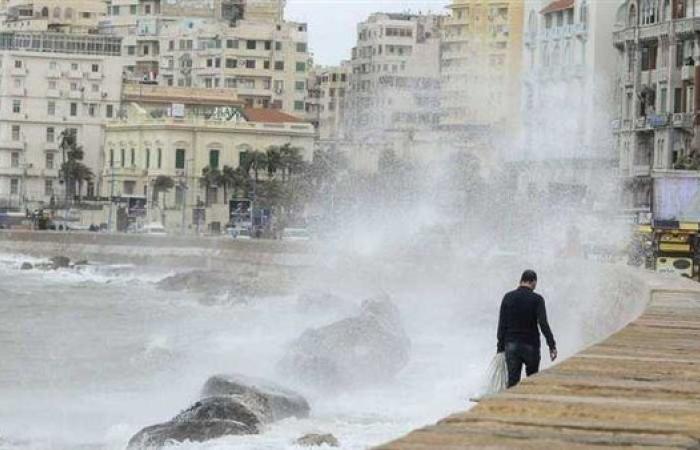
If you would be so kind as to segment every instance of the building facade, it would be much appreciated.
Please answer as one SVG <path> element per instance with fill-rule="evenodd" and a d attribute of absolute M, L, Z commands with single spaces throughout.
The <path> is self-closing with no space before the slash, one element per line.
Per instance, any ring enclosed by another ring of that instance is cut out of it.
<path fill-rule="evenodd" d="M 382 152 L 391 150 L 400 157 L 411 158 L 414 149 L 411 144 L 417 134 L 431 131 L 438 127 L 440 115 L 440 28 L 444 16 L 428 14 L 424 15 L 384 13 L 376 13 L 358 25 L 357 45 L 352 49 L 350 89 L 345 102 L 344 134 L 349 142 L 350 161 L 360 170 L 377 171 L 377 162 Z"/>
<path fill-rule="evenodd" d="M 442 53 L 442 108 L 444 112 L 441 123 L 444 128 L 467 131 L 482 128 L 498 127 L 501 132 L 513 129 L 516 125 L 519 105 L 522 56 L 523 1 L 514 0 L 498 1 L 470 0 L 456 0 L 449 6 L 451 14 L 444 22 Z"/>
<path fill-rule="evenodd" d="M 617 155 L 610 134 L 600 130 L 608 130 L 615 106 L 614 95 L 617 55 L 610 45 L 618 5 L 613 2 L 592 2 L 588 0 L 547 0 L 525 2 L 525 12 L 521 116 L 522 120 L 521 143 L 506 157 L 520 167 L 519 187 L 523 193 L 537 191 L 551 197 L 560 197 L 568 206 L 593 207 L 590 203 L 599 200 L 607 192 L 613 193 Z M 563 197 L 560 192 L 569 192 Z"/>
<path fill-rule="evenodd" d="M 346 106 L 346 97 L 349 91 L 349 83 L 351 72 L 351 67 L 349 61 L 344 61 L 338 66 L 314 67 L 310 73 L 307 84 L 308 94 L 306 110 L 308 120 L 312 122 L 317 128 L 319 143 L 321 148 L 326 148 L 337 144 L 339 140 L 344 139 L 345 112 Z"/>
<path fill-rule="evenodd" d="M 96 195 L 98 191 L 104 133 L 103 127 L 104 121 L 117 115 L 121 100 L 121 40 L 116 37 L 87 34 L 74 34 L 43 32 L 6 32 L 0 34 L 0 179 L 0 201 L 7 207 L 35 207 L 61 200 L 64 192 L 59 172 L 64 157 L 59 148 L 60 135 L 65 129 L 74 128 L 85 154 L 84 163 L 94 171 L 95 178 L 85 186 L 83 194 Z"/>
<path fill-rule="evenodd" d="M 221 169 L 225 166 L 239 168 L 241 161 L 241 155 L 253 151 L 264 151 L 270 147 L 288 145 L 302 149 L 303 160 L 310 161 L 313 154 L 315 131 L 313 125 L 279 111 L 247 108 L 230 90 L 133 85 L 125 88 L 125 97 L 131 105 L 126 115 L 106 125 L 105 149 L 102 169 L 103 191 L 115 197 L 142 196 L 149 199 L 149 221 L 162 222 L 168 228 L 189 227 L 193 222 L 193 208 L 205 207 L 205 223 L 217 222 L 222 225 L 228 222 L 228 201 L 234 192 L 227 191 L 228 199 L 224 198 L 224 188 L 204 187 L 201 181 L 204 167 Z M 158 196 L 158 202 L 153 203 L 153 183 L 160 176 L 168 176 L 176 182 L 174 188 Z"/>
<path fill-rule="evenodd" d="M 695 86 L 700 80 L 698 65 L 700 58 L 700 9 L 692 2 L 677 0 L 646 1 L 626 1 L 620 7 L 616 16 L 618 29 L 613 36 L 613 43 L 618 53 L 619 66 L 616 89 L 619 101 L 614 126 L 620 161 L 620 172 L 625 185 L 625 203 L 629 211 L 658 214 L 656 201 L 677 183 L 674 203 L 683 202 L 683 197 L 689 195 L 684 186 L 688 183 L 692 186 L 697 185 L 698 153 L 696 113 L 700 104 L 700 98 Z"/>

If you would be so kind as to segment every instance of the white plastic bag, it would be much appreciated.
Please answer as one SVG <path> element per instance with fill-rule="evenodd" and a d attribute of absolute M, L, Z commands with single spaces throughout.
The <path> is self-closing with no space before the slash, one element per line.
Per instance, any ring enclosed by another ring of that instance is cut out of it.
<path fill-rule="evenodd" d="M 505 355 L 503 351 L 494 356 L 490 364 L 483 384 L 482 391 L 479 397 L 496 394 L 507 389 L 508 377 L 508 373 Z"/>

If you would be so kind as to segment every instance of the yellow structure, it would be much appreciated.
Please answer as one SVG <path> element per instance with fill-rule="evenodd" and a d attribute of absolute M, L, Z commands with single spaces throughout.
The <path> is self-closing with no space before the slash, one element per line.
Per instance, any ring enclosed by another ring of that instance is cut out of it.
<path fill-rule="evenodd" d="M 456 0 L 449 7 L 452 15 L 444 21 L 444 41 L 442 51 L 443 108 L 445 115 L 442 120 L 442 125 L 449 128 L 496 127 L 508 129 L 515 127 L 519 107 L 522 55 L 523 17 L 523 0 Z"/>

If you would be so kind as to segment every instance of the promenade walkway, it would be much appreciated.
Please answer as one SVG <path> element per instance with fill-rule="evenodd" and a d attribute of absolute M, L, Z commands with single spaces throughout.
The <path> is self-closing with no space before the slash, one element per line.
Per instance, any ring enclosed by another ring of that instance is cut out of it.
<path fill-rule="evenodd" d="M 381 450 L 444 450 L 476 448 L 505 449 L 605 449 L 609 448 L 642 449 L 700 449 L 700 293 L 687 290 L 673 291 L 654 291 L 648 308 L 641 317 L 613 336 L 503 393 L 483 400 L 470 411 L 451 416 L 434 425 L 413 432 L 403 438 L 380 447 Z"/>

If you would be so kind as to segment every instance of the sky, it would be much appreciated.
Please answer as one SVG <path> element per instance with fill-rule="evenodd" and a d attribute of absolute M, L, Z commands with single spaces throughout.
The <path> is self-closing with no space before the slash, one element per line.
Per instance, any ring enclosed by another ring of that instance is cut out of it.
<path fill-rule="evenodd" d="M 372 12 L 429 12 L 444 13 L 446 4 L 450 4 L 450 0 L 287 0 L 287 6 L 285 12 L 285 19 L 308 23 L 309 46 L 314 55 L 314 63 L 322 65 L 335 65 L 344 59 L 350 59 L 351 50 L 356 42 L 356 27 L 357 23 L 367 18 Z"/>

